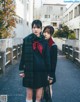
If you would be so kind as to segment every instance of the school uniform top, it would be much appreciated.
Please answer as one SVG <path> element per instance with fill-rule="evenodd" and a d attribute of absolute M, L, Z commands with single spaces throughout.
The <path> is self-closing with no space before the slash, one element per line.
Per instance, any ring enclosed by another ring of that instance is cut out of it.
<path fill-rule="evenodd" d="M 57 46 L 51 37 L 48 41 L 49 46 L 50 50 L 50 59 L 51 65 L 51 69 L 50 76 L 51 74 L 51 79 L 53 79 L 53 82 L 51 84 L 55 83 L 56 81 L 56 75 L 55 74 L 57 61 Z"/>
<path fill-rule="evenodd" d="M 50 60 L 50 52 L 49 54 L 50 50 L 48 44 L 49 43 L 45 40 L 43 35 L 40 35 L 40 37 L 38 37 L 34 34 L 30 34 L 29 36 L 25 37 L 23 41 L 22 54 L 20 63 L 19 68 L 20 71 L 25 73 L 25 77 L 23 79 L 23 86 L 25 87 L 37 89 L 37 88 L 44 87 L 48 85 L 49 85 L 49 83 L 47 79 L 48 75 L 50 76 L 51 69 Z"/>

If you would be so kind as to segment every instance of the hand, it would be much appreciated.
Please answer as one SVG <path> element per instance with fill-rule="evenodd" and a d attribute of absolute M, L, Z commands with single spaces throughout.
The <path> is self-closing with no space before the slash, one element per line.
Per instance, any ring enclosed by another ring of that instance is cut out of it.
<path fill-rule="evenodd" d="M 23 73 L 18 74 L 21 75 L 19 76 L 23 78 L 24 76 L 25 78 L 25 74 Z"/>
<path fill-rule="evenodd" d="M 48 80 L 50 84 L 51 83 L 53 82 L 53 78 L 48 76 Z"/>
<path fill-rule="evenodd" d="M 49 80 L 49 83 L 52 83 L 53 80 Z"/>

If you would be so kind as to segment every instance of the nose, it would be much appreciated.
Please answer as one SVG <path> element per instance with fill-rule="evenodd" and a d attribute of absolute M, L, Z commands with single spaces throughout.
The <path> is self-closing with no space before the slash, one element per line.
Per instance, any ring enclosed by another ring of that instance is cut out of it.
<path fill-rule="evenodd" d="M 48 34 L 45 32 L 44 35 L 45 36 Z"/>
<path fill-rule="evenodd" d="M 38 28 L 36 26 L 35 30 L 37 31 Z"/>

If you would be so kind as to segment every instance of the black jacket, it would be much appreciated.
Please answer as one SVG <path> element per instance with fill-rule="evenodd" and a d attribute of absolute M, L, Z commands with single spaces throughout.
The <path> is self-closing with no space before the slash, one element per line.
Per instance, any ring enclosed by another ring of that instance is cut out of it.
<path fill-rule="evenodd" d="M 25 87 L 34 88 L 38 88 L 47 86 L 49 84 L 47 79 L 48 73 L 49 75 L 51 71 L 50 58 L 50 53 L 49 53 L 50 51 L 48 46 L 48 42 L 44 39 L 43 35 L 40 36 L 40 38 L 36 37 L 36 35 L 32 34 L 28 35 L 30 36 L 25 37 L 23 41 L 22 54 L 20 63 L 19 68 L 19 69 L 22 73 L 24 70 L 25 76 L 23 79 L 23 86 Z M 43 47 L 43 50 L 41 55 L 37 49 L 34 51 L 32 47 L 32 45 L 34 41 L 38 41 Z"/>
<path fill-rule="evenodd" d="M 55 81 L 56 83 L 56 78 L 55 74 L 57 61 L 57 45 L 54 43 L 50 48 L 50 57 L 51 61 L 50 59 L 51 63 L 51 73 L 50 74 L 53 79 L 52 85 Z"/>

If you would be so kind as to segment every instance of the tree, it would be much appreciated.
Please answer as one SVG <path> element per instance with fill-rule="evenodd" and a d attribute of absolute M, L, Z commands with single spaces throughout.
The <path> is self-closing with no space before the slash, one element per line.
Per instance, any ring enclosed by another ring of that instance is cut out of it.
<path fill-rule="evenodd" d="M 63 37 L 63 31 L 59 29 L 60 30 L 58 30 L 54 33 L 54 37 Z"/>
<path fill-rule="evenodd" d="M 15 18 L 16 14 L 15 13 L 15 6 L 13 0 L 0 0 L 0 8 L 1 6 L 0 13 L 0 38 L 5 38 L 13 36 L 11 34 L 11 32 L 16 25 Z"/>
<path fill-rule="evenodd" d="M 76 39 L 76 35 L 74 31 L 73 30 L 69 30 L 69 34 L 68 39 Z"/>
<path fill-rule="evenodd" d="M 64 32 L 63 36 L 67 38 L 68 38 L 69 34 L 69 30 L 68 26 L 62 26 L 63 34 Z"/>
<path fill-rule="evenodd" d="M 66 26 L 62 26 L 62 28 L 57 30 L 54 34 L 53 36 L 56 37 L 60 37 L 65 38 L 69 39 L 67 38 L 72 39 L 76 39 L 76 37 L 74 31 L 69 29 L 68 26 L 64 25 Z"/>

